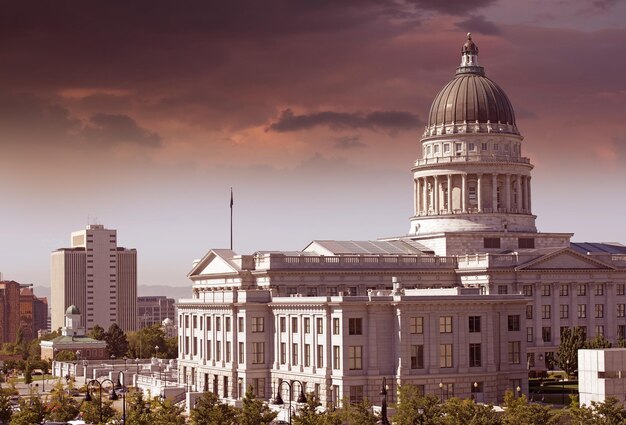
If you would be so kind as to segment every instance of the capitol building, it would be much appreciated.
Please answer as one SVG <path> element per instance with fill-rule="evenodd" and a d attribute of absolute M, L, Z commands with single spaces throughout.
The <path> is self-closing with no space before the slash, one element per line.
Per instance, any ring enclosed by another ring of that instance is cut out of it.
<path fill-rule="evenodd" d="M 195 263 L 189 274 L 193 287 L 192 298 L 178 301 L 179 381 L 195 391 L 211 391 L 226 399 L 240 399 L 250 384 L 259 398 L 272 399 L 280 382 L 301 382 L 306 393 L 315 392 L 325 406 L 337 405 L 342 401 L 378 400 L 381 383 L 385 377 L 391 402 L 397 399 L 398 386 L 409 383 L 444 399 L 452 396 L 498 403 L 507 389 L 527 393 L 529 371 L 552 370 L 562 328 L 581 327 L 589 339 L 601 334 L 614 343 L 626 335 L 626 247 L 619 244 L 571 242 L 572 233 L 538 232 L 532 209 L 532 163 L 523 154 L 523 138 L 516 122 L 513 107 L 503 89 L 488 77 L 478 59 L 479 49 L 468 34 L 456 73 L 435 97 L 412 171 L 414 207 L 407 235 L 371 241 L 315 240 L 297 252 L 268 251 L 240 254 L 228 249 L 213 249 Z"/>

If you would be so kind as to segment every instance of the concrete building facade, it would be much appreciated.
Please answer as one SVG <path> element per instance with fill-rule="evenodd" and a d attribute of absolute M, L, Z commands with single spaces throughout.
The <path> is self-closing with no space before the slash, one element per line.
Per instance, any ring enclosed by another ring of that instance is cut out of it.
<path fill-rule="evenodd" d="M 270 251 L 241 255 L 229 250 L 214 249 L 194 264 L 189 276 L 192 282 L 192 298 L 178 300 L 179 378 L 197 391 L 210 390 L 226 398 L 239 398 L 247 385 L 253 385 L 259 397 L 271 398 L 281 380 L 304 382 L 307 390 L 317 392 L 323 403 L 333 404 L 340 398 L 377 400 L 383 376 L 391 386 L 390 397 L 395 400 L 397 386 L 410 381 L 428 393 L 472 397 L 488 402 L 500 401 L 506 388 L 526 392 L 528 370 L 551 370 L 563 327 L 582 327 L 590 339 L 600 334 L 614 342 L 626 336 L 626 247 L 617 243 L 571 243 L 572 233 L 545 233 L 537 230 L 532 209 L 532 163 L 523 154 L 523 139 L 516 123 L 513 107 L 504 91 L 488 77 L 478 62 L 478 48 L 468 33 L 455 76 L 435 97 L 421 141 L 420 156 L 412 168 L 414 209 L 406 235 L 373 241 L 314 241 L 299 252 Z"/>
<path fill-rule="evenodd" d="M 92 329 L 96 324 L 106 329 L 113 323 L 117 323 L 125 332 L 137 329 L 137 267 L 136 250 L 118 247 L 116 230 L 106 229 L 101 225 L 88 225 L 86 229 L 71 233 L 71 247 L 59 249 L 51 254 L 51 325 L 53 330 L 63 326 L 65 310 L 71 305 L 76 305 L 85 315 L 85 324 L 87 329 Z"/>
<path fill-rule="evenodd" d="M 157 324 L 161 326 L 165 319 L 171 319 L 173 322 L 176 318 L 176 308 L 174 299 L 163 296 L 141 296 L 137 298 L 138 322 L 141 327 L 149 327 Z"/>

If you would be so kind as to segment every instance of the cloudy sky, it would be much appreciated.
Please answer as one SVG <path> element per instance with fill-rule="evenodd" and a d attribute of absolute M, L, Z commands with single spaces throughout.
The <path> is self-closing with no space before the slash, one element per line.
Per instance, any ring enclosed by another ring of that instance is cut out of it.
<path fill-rule="evenodd" d="M 466 32 L 472 31 L 488 76 L 505 89 L 516 111 L 518 126 L 525 137 L 524 152 L 536 166 L 533 176 L 533 204 L 540 231 L 575 232 L 574 241 L 625 241 L 626 115 L 626 3 L 615 0 L 370 0 L 172 1 L 155 0 L 82 2 L 61 0 L 53 2 L 24 1 L 6 2 L 0 8 L 0 238 L 0 270 L 6 279 L 49 286 L 49 252 L 69 244 L 69 233 L 95 221 L 117 230 L 121 245 L 139 249 L 139 284 L 186 285 L 191 262 L 211 248 L 229 247 L 229 187 L 235 191 L 235 250 L 242 253 L 273 249 L 301 250 L 311 239 L 369 239 L 407 233 L 412 200 L 411 165 L 420 152 L 419 141 L 432 98 L 454 74 Z"/>

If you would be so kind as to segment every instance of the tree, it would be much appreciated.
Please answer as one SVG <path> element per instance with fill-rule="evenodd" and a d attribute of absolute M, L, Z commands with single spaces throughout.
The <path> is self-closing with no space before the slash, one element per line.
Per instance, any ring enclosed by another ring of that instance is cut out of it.
<path fill-rule="evenodd" d="M 512 391 L 508 390 L 505 394 L 504 403 L 506 408 L 501 418 L 503 425 L 544 425 L 555 424 L 557 419 L 551 413 L 550 407 L 529 402 L 524 394 L 516 398 Z"/>
<path fill-rule="evenodd" d="M 182 416 L 183 408 L 175 405 L 171 401 L 165 400 L 156 400 L 155 398 L 156 407 L 153 411 L 150 418 L 151 420 L 151 425 L 185 425 L 185 418 Z"/>
<path fill-rule="evenodd" d="M 104 339 L 107 344 L 107 350 L 109 354 L 119 358 L 125 356 L 128 350 L 128 342 L 127 338 L 125 334 L 119 326 L 115 323 L 112 323 L 105 334 Z"/>
<path fill-rule="evenodd" d="M 74 351 L 70 350 L 63 350 L 59 352 L 55 355 L 55 360 L 60 361 L 76 361 L 77 357 Z"/>
<path fill-rule="evenodd" d="M 3 392 L 0 395 L 0 421 L 4 424 L 8 424 L 11 418 L 13 411 L 9 396 L 9 395 Z"/>
<path fill-rule="evenodd" d="M 592 349 L 611 348 L 612 346 L 611 342 L 604 337 L 604 335 L 598 334 L 594 339 L 586 341 L 585 344 L 585 348 L 590 349 Z"/>
<path fill-rule="evenodd" d="M 434 424 L 441 423 L 440 419 L 444 413 L 438 397 L 432 394 L 426 395 L 422 395 L 418 387 L 410 384 L 406 384 L 399 387 L 398 392 L 398 403 L 394 420 L 395 425 L 412 425 L 421 422 L 427 424 Z M 422 412 L 420 415 L 420 409 Z"/>
<path fill-rule="evenodd" d="M 268 425 L 277 417 L 277 412 L 271 411 L 267 405 L 261 400 L 256 399 L 252 386 L 248 386 L 242 401 L 243 407 L 238 416 L 239 425 Z"/>
<path fill-rule="evenodd" d="M 592 401 L 590 406 L 579 406 L 578 396 L 571 396 L 572 401 L 567 414 L 571 425 L 614 425 L 623 424 L 626 419 L 620 403 L 617 399 L 610 397 L 606 398 L 604 402 L 598 402 Z"/>
<path fill-rule="evenodd" d="M 230 425 L 236 420 L 237 414 L 234 408 L 221 402 L 216 395 L 210 392 L 205 392 L 197 401 L 195 407 L 191 410 L 190 417 L 190 421 L 191 425 Z"/>
<path fill-rule="evenodd" d="M 474 400 L 466 399 L 451 398 L 443 405 L 444 415 L 442 418 L 442 423 L 452 425 L 460 424 L 471 425 L 498 425 L 502 423 L 497 413 L 493 408 L 493 405 L 480 405 L 475 403 Z"/>
<path fill-rule="evenodd" d="M 24 373 L 24 383 L 28 384 L 32 383 L 32 367 L 30 363 L 31 362 L 27 362 L 26 367 Z"/>
<path fill-rule="evenodd" d="M 105 330 L 99 325 L 95 325 L 88 334 L 88 336 L 94 339 L 102 341 L 105 340 Z"/>
<path fill-rule="evenodd" d="M 341 411 L 328 410 L 322 413 L 318 412 L 317 409 L 321 404 L 318 397 L 315 394 L 311 393 L 307 395 L 307 402 L 298 408 L 297 415 L 292 417 L 292 423 L 295 425 L 341 425 L 343 422 L 342 418 L 344 413 Z"/>
<path fill-rule="evenodd" d="M 132 392 L 127 395 L 127 402 L 126 419 L 127 425 L 151 425 L 152 423 L 151 412 L 149 408 L 149 403 L 144 398 L 142 392 L 136 391 L 138 392 Z"/>
<path fill-rule="evenodd" d="M 370 402 L 365 398 L 362 402 L 358 403 L 345 403 L 345 417 L 348 423 L 352 425 L 376 425 L 378 422 L 378 418 L 372 411 L 372 407 Z"/>
<path fill-rule="evenodd" d="M 18 411 L 14 412 L 11 418 L 10 425 L 30 425 L 42 423 L 45 417 L 45 408 L 39 394 L 31 390 L 29 398 L 20 398 Z"/>
<path fill-rule="evenodd" d="M 581 328 L 577 327 L 573 328 L 565 328 L 561 333 L 561 341 L 556 354 L 556 365 L 565 372 L 568 377 L 572 376 L 573 372 L 578 369 L 578 350 L 583 348 L 585 344 L 585 337 Z"/>
<path fill-rule="evenodd" d="M 108 400 L 101 400 L 99 394 L 92 395 L 92 402 L 84 402 L 81 406 L 82 419 L 87 423 L 99 424 L 103 423 L 107 423 L 119 414 L 112 408 L 112 401 Z M 100 420 L 101 415 L 102 417 L 102 423 Z"/>
<path fill-rule="evenodd" d="M 50 398 L 46 404 L 46 419 L 52 421 L 65 422 L 73 419 L 77 417 L 79 413 L 79 406 L 75 399 L 67 394 L 64 390 L 63 384 L 59 381 L 54 387 L 55 391 L 51 393 Z"/>
<path fill-rule="evenodd" d="M 173 353 L 169 350 L 172 344 L 166 336 L 160 325 L 156 324 L 149 327 L 143 328 L 136 332 L 129 334 L 129 354 L 134 357 L 139 358 L 148 358 L 156 355 L 155 346 L 159 347 L 159 357 L 164 358 L 176 358 L 177 356 L 177 343 L 173 342 L 176 349 Z"/>

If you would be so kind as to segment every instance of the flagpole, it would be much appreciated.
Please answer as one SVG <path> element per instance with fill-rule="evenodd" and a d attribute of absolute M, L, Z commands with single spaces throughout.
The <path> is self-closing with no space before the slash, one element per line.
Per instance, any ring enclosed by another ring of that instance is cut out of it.
<path fill-rule="evenodd" d="M 231 186 L 230 209 L 230 249 L 232 252 L 233 246 L 233 193 L 232 188 Z"/>

